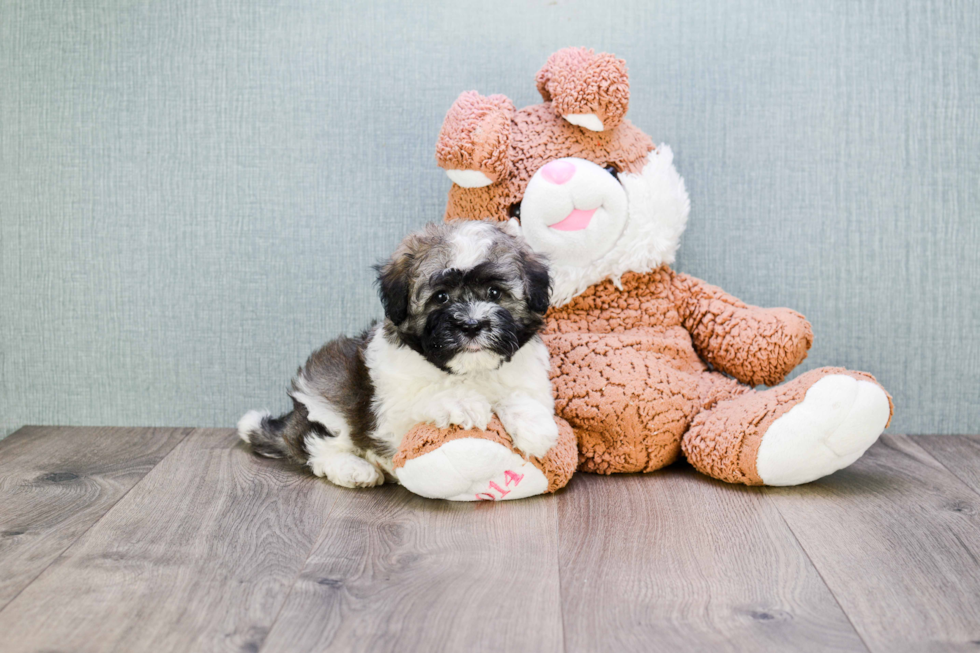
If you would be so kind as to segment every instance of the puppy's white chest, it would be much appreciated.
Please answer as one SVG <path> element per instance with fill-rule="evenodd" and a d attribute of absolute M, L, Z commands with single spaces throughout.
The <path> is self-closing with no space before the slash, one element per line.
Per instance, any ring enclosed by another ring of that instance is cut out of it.
<path fill-rule="evenodd" d="M 444 426 L 455 424 L 470 428 L 483 428 L 489 420 L 494 406 L 515 392 L 525 393 L 552 411 L 553 402 L 548 374 L 547 350 L 537 337 L 520 350 L 511 361 L 493 369 L 452 374 L 440 370 L 412 350 L 389 343 L 380 331 L 376 331 L 367 351 L 367 361 L 375 388 L 374 410 L 377 421 L 375 439 L 385 442 L 393 452 L 397 449 L 406 433 L 415 425 L 424 422 Z M 479 370 L 482 361 L 473 360 L 472 368 Z"/>

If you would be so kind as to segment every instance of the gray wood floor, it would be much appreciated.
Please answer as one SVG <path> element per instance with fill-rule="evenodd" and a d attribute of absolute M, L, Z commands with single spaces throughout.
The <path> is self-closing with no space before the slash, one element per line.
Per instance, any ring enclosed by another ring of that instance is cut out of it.
<path fill-rule="evenodd" d="M 980 650 L 980 436 L 885 437 L 857 464 L 815 484 L 797 488 L 744 488 L 711 481 L 682 464 L 650 475 L 603 477 L 581 474 L 559 495 L 508 503 L 453 504 L 423 500 L 397 487 L 347 491 L 249 453 L 229 430 L 27 427 L 0 442 L 0 652 L 29 651 L 222 651 L 267 652 L 332 651 L 976 651 Z"/>

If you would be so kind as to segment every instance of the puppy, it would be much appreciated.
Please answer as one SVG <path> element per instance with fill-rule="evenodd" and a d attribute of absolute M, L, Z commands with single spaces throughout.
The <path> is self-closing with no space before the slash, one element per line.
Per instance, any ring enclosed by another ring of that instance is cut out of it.
<path fill-rule="evenodd" d="M 238 434 L 260 455 L 288 459 L 309 467 L 316 474 L 344 487 L 372 487 L 392 478 L 392 459 L 406 433 L 417 423 L 430 422 L 440 427 L 484 428 L 495 413 L 522 453 L 542 457 L 557 440 L 548 352 L 538 334 L 549 304 L 550 280 L 545 261 L 504 227 L 490 221 L 432 224 L 406 238 L 386 263 L 377 267 L 379 291 L 386 319 L 355 338 L 340 337 L 320 348 L 300 368 L 289 392 L 294 410 L 275 419 L 267 412 L 249 411 L 238 422 Z"/>

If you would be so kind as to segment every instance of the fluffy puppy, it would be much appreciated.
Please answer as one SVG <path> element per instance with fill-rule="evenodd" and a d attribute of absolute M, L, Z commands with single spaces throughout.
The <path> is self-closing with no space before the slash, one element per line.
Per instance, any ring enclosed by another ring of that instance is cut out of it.
<path fill-rule="evenodd" d="M 289 459 L 310 467 L 314 473 L 344 487 L 375 486 L 392 477 L 391 462 L 405 434 L 417 423 L 430 422 L 440 427 L 485 428 L 495 412 L 521 452 L 542 457 L 557 439 L 547 350 L 538 335 L 549 303 L 550 279 L 545 261 L 497 222 L 461 222 L 430 225 L 406 238 L 387 262 L 378 267 L 378 286 L 386 318 L 355 338 L 340 337 L 312 354 L 291 384 L 292 411 L 275 419 L 267 412 L 250 411 L 238 422 L 238 433 L 260 455 Z"/>

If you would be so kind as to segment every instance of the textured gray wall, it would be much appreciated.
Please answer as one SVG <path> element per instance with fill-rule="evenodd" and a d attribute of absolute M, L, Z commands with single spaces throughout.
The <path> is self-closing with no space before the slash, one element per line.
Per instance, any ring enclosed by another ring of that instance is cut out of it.
<path fill-rule="evenodd" d="M 0 372 L 0 426 L 5 433 L 23 423 L 229 425 L 249 407 L 282 408 L 287 378 L 312 348 L 341 331 L 353 331 L 380 313 L 369 269 L 408 230 L 440 217 L 449 182 L 434 164 L 433 147 L 445 111 L 461 90 L 507 93 L 519 106 L 538 101 L 532 77 L 552 50 L 584 44 L 627 59 L 633 84 L 629 119 L 674 148 L 694 205 L 678 266 L 755 304 L 792 306 L 811 318 L 817 339 L 805 368 L 836 363 L 873 372 L 895 396 L 894 432 L 980 432 L 980 51 L 980 3 L 794 0 L 629 2 L 352 2 L 244 0 L 104 1 L 0 0 Z"/>

